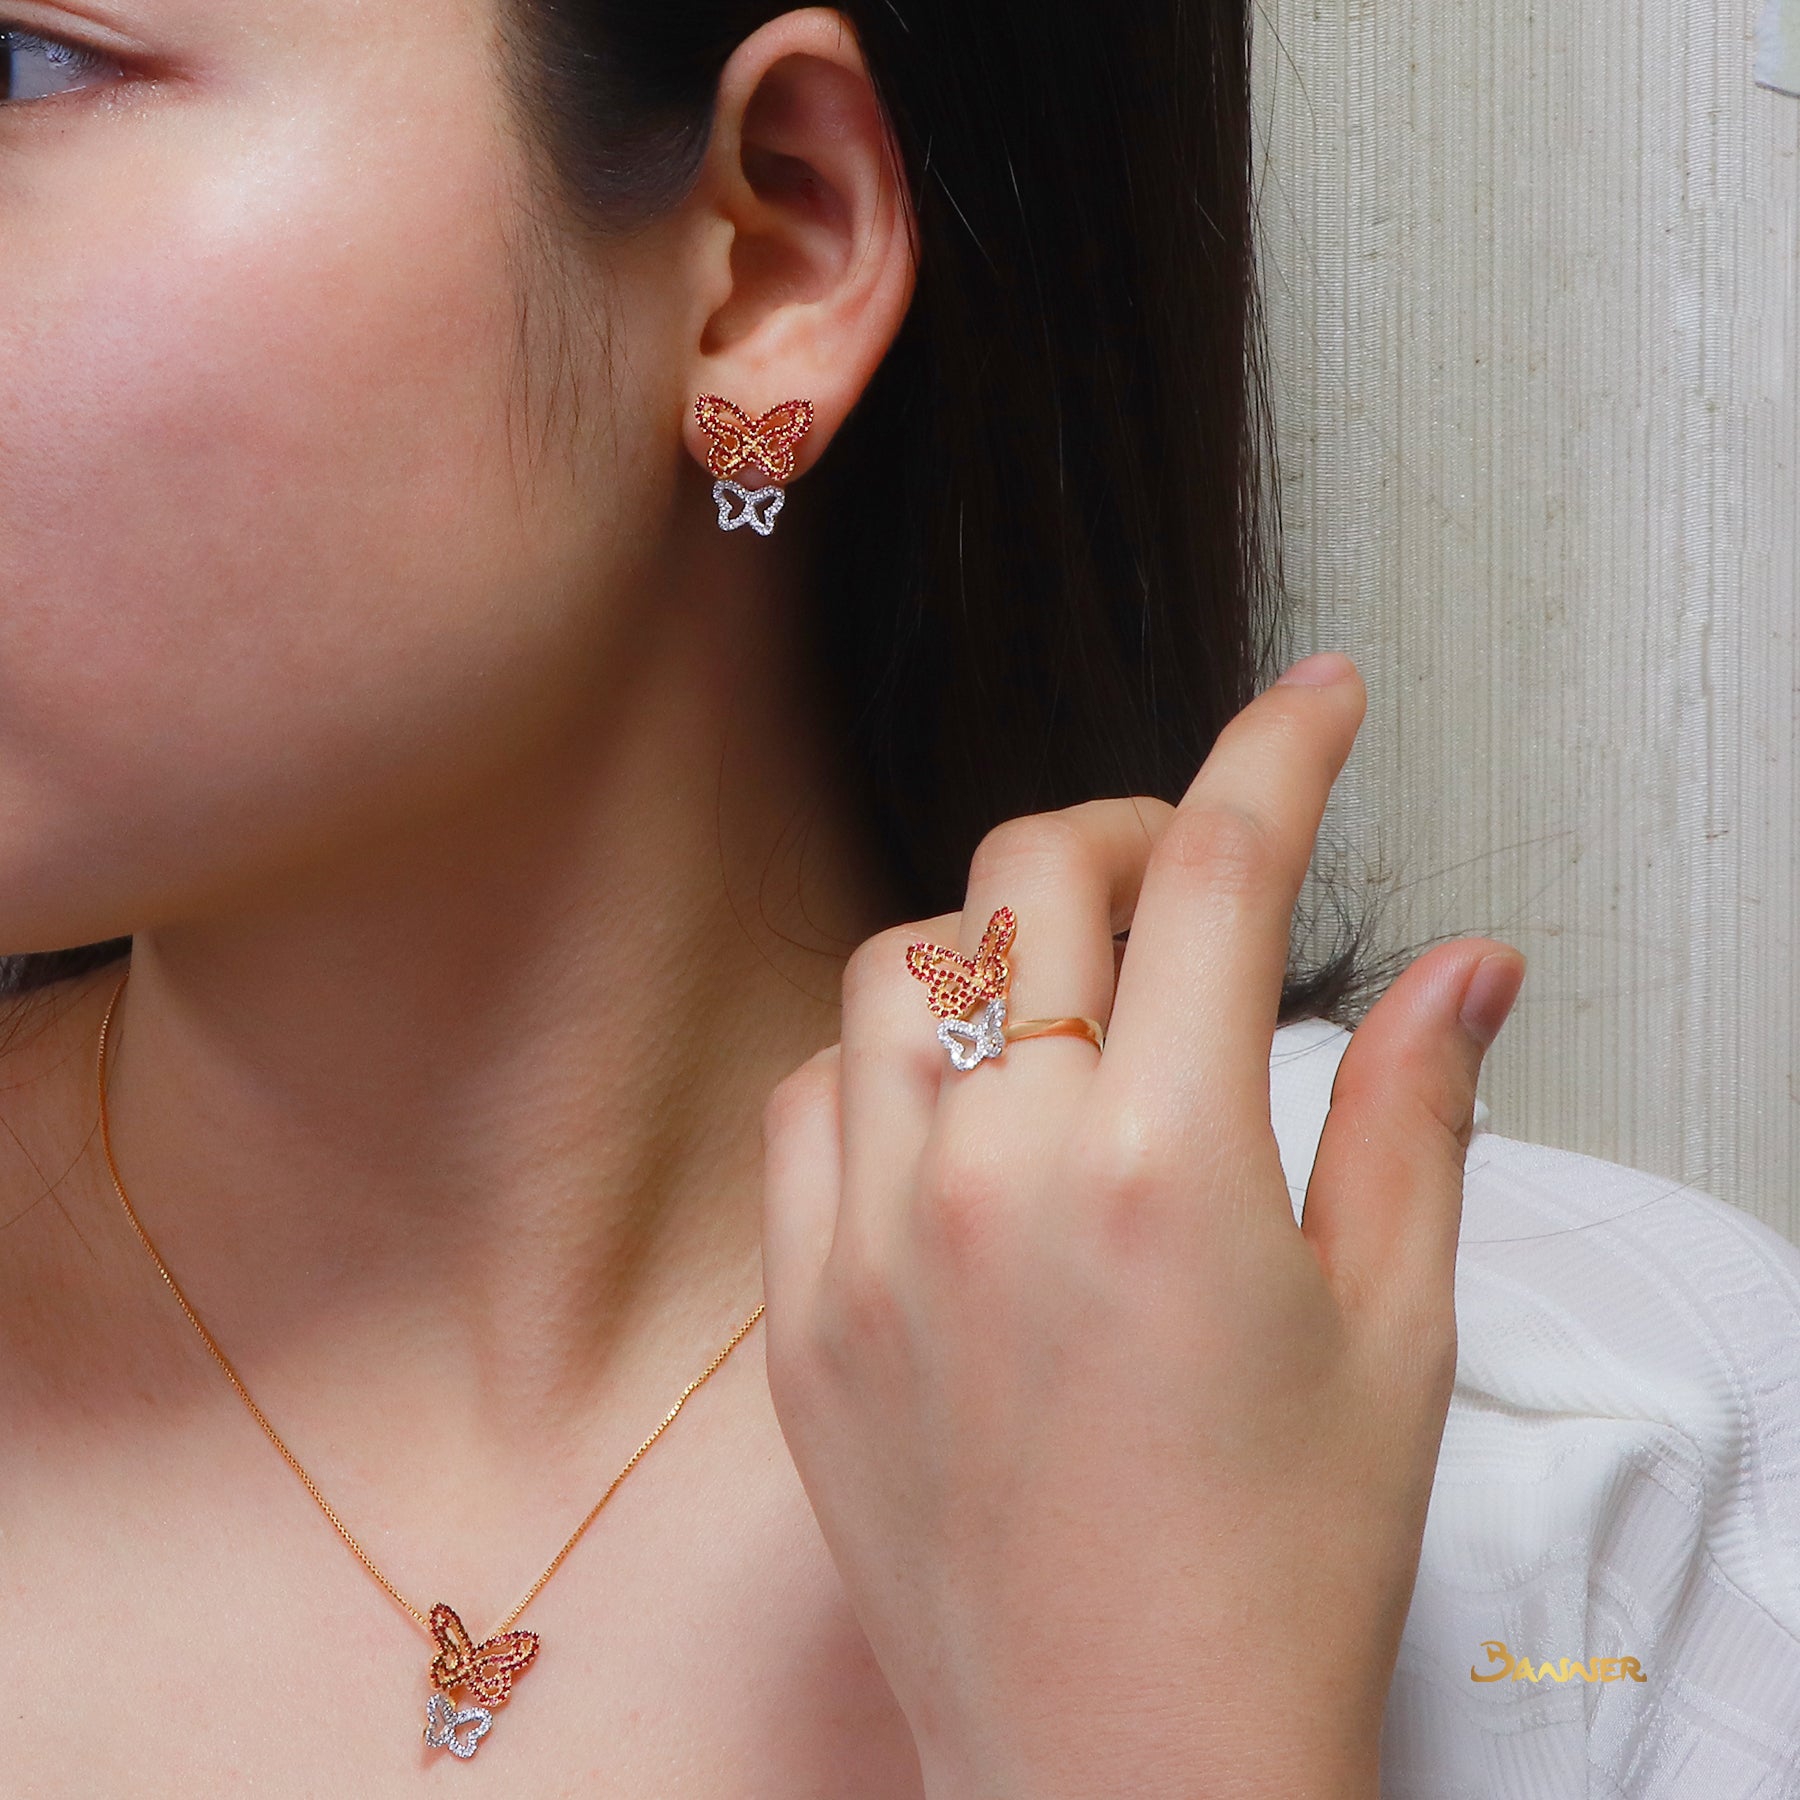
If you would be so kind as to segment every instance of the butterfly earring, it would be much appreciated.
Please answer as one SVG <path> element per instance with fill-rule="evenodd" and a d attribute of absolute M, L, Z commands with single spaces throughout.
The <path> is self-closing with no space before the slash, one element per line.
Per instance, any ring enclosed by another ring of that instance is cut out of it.
<path fill-rule="evenodd" d="M 789 400 L 754 418 L 718 395 L 703 394 L 695 400 L 695 417 L 710 439 L 706 466 L 716 478 L 712 491 L 721 530 L 733 531 L 747 524 L 761 536 L 768 536 L 785 501 L 784 483 L 794 476 L 797 449 L 813 422 L 813 406 L 809 400 Z M 766 471 L 769 482 L 752 490 L 729 478 L 753 461 Z"/>

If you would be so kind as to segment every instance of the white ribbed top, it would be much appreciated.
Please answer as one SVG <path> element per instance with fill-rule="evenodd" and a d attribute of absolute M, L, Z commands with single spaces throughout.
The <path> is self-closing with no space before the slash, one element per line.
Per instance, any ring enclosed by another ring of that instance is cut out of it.
<path fill-rule="evenodd" d="M 1384 1800 L 1546 1800 L 1583 1796 L 1660 1800 L 1783 1800 L 1800 1794 L 1800 1249 L 1746 1212 L 1692 1188 L 1583 1154 L 1510 1139 L 1494 1132 L 1480 1102 L 1466 1172 L 1457 1282 L 1458 1378 L 1440 1454 L 1418 1579 L 1388 1706 L 1382 1758 Z M 1311 1019 L 1278 1030 L 1271 1058 L 1272 1117 L 1298 1216 L 1348 1031 Z M 1494 1669 L 1487 1639 L 1541 1664 L 1635 1655 L 1647 1681 L 1471 1680 Z"/>

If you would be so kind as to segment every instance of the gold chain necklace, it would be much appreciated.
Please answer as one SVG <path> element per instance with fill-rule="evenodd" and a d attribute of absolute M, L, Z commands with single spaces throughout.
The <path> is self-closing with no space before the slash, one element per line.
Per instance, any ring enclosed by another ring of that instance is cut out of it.
<path fill-rule="evenodd" d="M 493 1711 L 508 1698 L 514 1678 L 538 1655 L 539 1639 L 535 1632 L 511 1630 L 512 1625 L 558 1569 L 624 1479 L 697 1388 L 708 1379 L 765 1312 L 760 1304 L 627 1462 L 602 1497 L 490 1637 L 475 1643 L 452 1608 L 440 1601 L 424 1613 L 405 1599 L 359 1544 L 260 1409 L 179 1286 L 136 1215 L 118 1173 L 111 1146 L 106 1103 L 107 1042 L 114 1011 L 129 978 L 129 967 L 114 991 L 100 1029 L 96 1071 L 101 1142 L 114 1187 L 134 1229 L 178 1303 L 247 1408 L 364 1569 L 434 1641 L 424 1735 L 426 1743 L 467 1760 L 491 1728 Z M 459 1704 L 455 1695 L 465 1689 L 467 1704 Z"/>

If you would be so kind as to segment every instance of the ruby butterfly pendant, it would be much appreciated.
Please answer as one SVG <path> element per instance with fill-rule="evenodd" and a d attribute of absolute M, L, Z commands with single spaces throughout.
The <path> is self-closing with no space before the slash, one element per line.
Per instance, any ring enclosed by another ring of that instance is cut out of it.
<path fill-rule="evenodd" d="M 446 1749 L 462 1760 L 470 1758 L 492 1727 L 494 1711 L 508 1699 L 513 1681 L 536 1657 L 541 1641 L 530 1631 L 509 1631 L 475 1644 L 454 1609 L 440 1602 L 430 1609 L 430 1628 L 437 1647 L 428 1674 L 435 1691 L 427 1699 L 424 1740 L 429 1747 Z M 468 1690 L 462 1704 L 453 1697 L 458 1689 Z"/>

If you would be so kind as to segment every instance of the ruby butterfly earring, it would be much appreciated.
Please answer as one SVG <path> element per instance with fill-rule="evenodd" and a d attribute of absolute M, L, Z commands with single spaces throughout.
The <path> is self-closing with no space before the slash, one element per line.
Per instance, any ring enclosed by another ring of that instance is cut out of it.
<path fill-rule="evenodd" d="M 712 491 L 721 530 L 733 531 L 747 524 L 761 536 L 770 535 L 786 497 L 783 484 L 794 476 L 797 449 L 813 422 L 813 404 L 808 400 L 789 400 L 754 418 L 718 395 L 704 394 L 695 400 L 695 417 L 710 440 L 706 466 L 716 478 Z M 770 479 L 753 490 L 730 478 L 751 462 L 761 466 Z"/>

